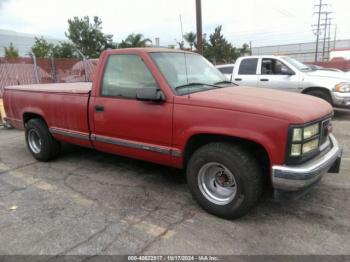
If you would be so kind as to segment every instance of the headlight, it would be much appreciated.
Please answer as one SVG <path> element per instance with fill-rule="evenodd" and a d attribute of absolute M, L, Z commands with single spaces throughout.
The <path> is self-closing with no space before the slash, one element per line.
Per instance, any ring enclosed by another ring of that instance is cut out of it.
<path fill-rule="evenodd" d="M 293 135 L 292 140 L 293 142 L 297 142 L 302 141 L 303 133 L 303 129 L 301 128 L 294 128 L 293 131 Z"/>
<path fill-rule="evenodd" d="M 292 131 L 290 149 L 289 155 L 292 157 L 301 157 L 317 149 L 319 145 L 320 135 L 320 123 L 316 123 L 316 124 L 309 125 L 304 127 L 296 127 L 292 129 Z"/>
<path fill-rule="evenodd" d="M 335 86 L 334 90 L 337 92 L 350 92 L 350 83 L 345 82 L 341 82 L 343 83 L 340 83 L 336 85 Z"/>
<path fill-rule="evenodd" d="M 318 123 L 310 126 L 308 126 L 304 128 L 303 137 L 304 140 L 312 137 L 318 134 L 319 132 L 319 125 Z"/>
<path fill-rule="evenodd" d="M 301 154 L 301 144 L 293 144 L 291 147 L 291 151 L 290 155 L 293 156 L 300 156 Z"/>
<path fill-rule="evenodd" d="M 302 151 L 303 154 L 306 154 L 318 148 L 319 141 L 318 137 L 317 139 L 312 140 L 303 144 Z"/>
<path fill-rule="evenodd" d="M 303 128 L 293 128 L 292 142 L 300 142 L 303 140 L 309 139 L 310 138 L 318 134 L 319 134 L 319 123 L 315 123 L 317 124 L 310 125 Z"/>

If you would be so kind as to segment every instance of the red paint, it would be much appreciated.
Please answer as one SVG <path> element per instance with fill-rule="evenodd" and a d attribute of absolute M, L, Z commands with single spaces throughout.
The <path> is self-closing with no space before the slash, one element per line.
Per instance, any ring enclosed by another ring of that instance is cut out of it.
<path fill-rule="evenodd" d="M 55 134 L 55 138 L 68 142 L 94 148 L 98 150 L 177 167 L 182 167 L 183 157 L 165 153 L 174 151 L 183 153 L 190 138 L 195 135 L 202 134 L 224 135 L 249 140 L 259 144 L 264 147 L 268 154 L 272 165 L 284 163 L 289 124 L 300 124 L 316 120 L 332 113 L 332 108 L 325 102 L 313 97 L 303 95 L 257 88 L 237 87 L 229 87 L 191 94 L 190 96 L 177 96 L 168 85 L 150 57 L 148 52 L 170 52 L 163 49 L 123 49 L 106 51 L 101 55 L 92 87 L 87 83 L 65 84 L 59 84 L 6 87 L 4 95 L 5 107 L 9 122 L 17 128 L 23 128 L 23 117 L 25 113 L 33 113 L 42 117 L 47 123 L 49 128 L 54 128 L 80 135 L 93 136 L 99 136 L 103 139 L 116 139 L 121 143 L 142 145 L 146 148 L 138 148 L 117 144 L 109 144 L 102 141 L 86 140 Z M 131 99 L 100 97 L 100 84 L 104 70 L 104 66 L 110 54 L 138 54 L 150 70 L 166 97 L 166 101 L 161 103 L 144 102 Z M 104 105 L 105 112 L 95 112 L 94 105 Z M 148 148 L 157 148 L 163 152 L 152 151 Z"/>

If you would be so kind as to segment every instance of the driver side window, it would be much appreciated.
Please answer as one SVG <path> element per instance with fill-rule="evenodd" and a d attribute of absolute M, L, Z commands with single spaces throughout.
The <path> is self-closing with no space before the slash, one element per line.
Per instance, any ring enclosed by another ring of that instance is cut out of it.
<path fill-rule="evenodd" d="M 291 71 L 287 66 L 280 61 L 275 59 L 266 58 L 262 60 L 261 73 L 261 75 L 285 75 L 285 72 Z"/>
<path fill-rule="evenodd" d="M 140 57 L 137 55 L 126 55 L 123 54 L 119 55 L 111 55 L 108 59 L 103 78 L 102 89 L 102 96 L 117 96 L 129 98 L 136 98 L 136 92 L 138 88 L 147 87 L 155 87 L 157 86 L 156 82 L 151 73 Z"/>

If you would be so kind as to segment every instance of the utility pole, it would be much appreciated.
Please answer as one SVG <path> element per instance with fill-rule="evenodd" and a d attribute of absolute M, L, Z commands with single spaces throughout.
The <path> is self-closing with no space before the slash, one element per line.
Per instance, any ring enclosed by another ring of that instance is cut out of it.
<path fill-rule="evenodd" d="M 327 34 L 328 16 L 329 14 L 327 11 L 325 14 L 324 25 L 323 23 L 324 31 L 323 43 L 322 56 L 322 61 L 326 60 L 325 59 L 325 50 L 326 46 Z"/>
<path fill-rule="evenodd" d="M 316 43 L 315 58 L 315 62 L 317 62 L 318 54 L 319 37 L 320 31 L 320 24 L 321 16 L 322 4 L 322 0 L 319 0 L 318 11 L 318 20 L 316 32 Z M 317 6 L 316 4 L 315 8 Z"/>
<path fill-rule="evenodd" d="M 202 15 L 201 0 L 196 0 L 196 16 L 197 34 L 197 44 L 198 50 L 197 50 L 199 54 L 203 55 L 203 51 L 202 26 Z"/>
<path fill-rule="evenodd" d="M 330 12 L 324 11 L 324 9 L 327 10 L 328 4 L 324 4 L 324 0 L 319 0 L 319 4 L 314 5 L 314 8 L 317 8 L 317 11 L 313 13 L 317 15 L 317 24 L 312 25 L 312 27 L 316 27 L 317 28 L 312 30 L 316 36 L 316 40 L 315 57 L 315 62 L 317 62 L 318 58 L 319 49 L 320 41 L 323 40 L 323 46 L 322 55 L 323 53 L 322 60 L 324 57 L 325 44 L 327 33 L 322 31 L 323 29 L 327 31 L 327 27 L 325 24 L 327 24 L 328 18 L 328 14 L 332 13 Z M 322 19 L 323 16 L 327 15 L 326 22 L 323 24 L 320 22 L 326 19 Z M 326 36 L 322 39 L 320 39 L 320 37 L 323 32 Z"/>
<path fill-rule="evenodd" d="M 336 45 L 337 31 L 337 25 L 335 25 L 334 38 L 333 50 L 334 49 L 336 49 Z"/>
<path fill-rule="evenodd" d="M 331 23 L 332 19 L 329 15 L 333 13 L 332 12 L 325 11 L 327 12 L 321 12 L 321 14 L 325 17 L 321 19 L 322 23 L 321 22 L 320 27 L 324 35 L 322 39 L 320 39 L 318 40 L 323 42 L 322 57 L 322 61 L 324 61 L 328 60 L 329 56 L 330 42 L 330 32 L 332 24 Z"/>
<path fill-rule="evenodd" d="M 183 51 L 184 47 L 184 38 L 183 27 L 182 18 L 181 14 L 179 15 L 181 30 L 181 40 L 180 49 L 182 49 Z"/>
<path fill-rule="evenodd" d="M 328 43 L 327 48 L 327 60 L 331 59 L 330 58 L 331 42 L 331 34 L 332 22 L 332 18 L 327 19 L 329 20 L 328 27 L 328 34 L 327 39 Z"/>

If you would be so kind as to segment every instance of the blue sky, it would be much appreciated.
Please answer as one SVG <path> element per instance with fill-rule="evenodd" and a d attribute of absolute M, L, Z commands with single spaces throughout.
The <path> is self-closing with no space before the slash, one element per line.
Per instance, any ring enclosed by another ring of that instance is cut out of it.
<path fill-rule="evenodd" d="M 67 19 L 74 16 L 97 15 L 101 17 L 103 22 L 103 32 L 114 35 L 114 40 L 118 42 L 132 32 L 143 33 L 145 37 L 150 38 L 160 37 L 161 45 L 175 44 L 177 40 L 181 39 L 179 16 L 181 13 L 183 24 L 184 32 L 195 31 L 195 0 L 150 0 L 146 1 L 140 0 L 116 0 L 112 1 L 104 0 L 95 1 L 85 0 L 62 0 L 58 1 L 46 0 L 0 0 L 0 29 L 14 30 L 20 32 L 38 35 L 45 35 L 65 39 L 64 33 L 67 28 Z M 238 46 L 246 42 L 252 41 L 253 46 L 294 43 L 314 40 L 311 24 L 317 21 L 313 13 L 313 5 L 319 0 L 202 0 L 203 14 L 203 32 L 210 34 L 217 25 L 222 25 L 224 34 L 234 45 Z M 343 39 L 350 38 L 350 24 L 349 20 L 350 0 L 322 0 L 330 5 L 328 10 L 333 11 L 332 17 L 337 25 L 337 39 Z"/>

